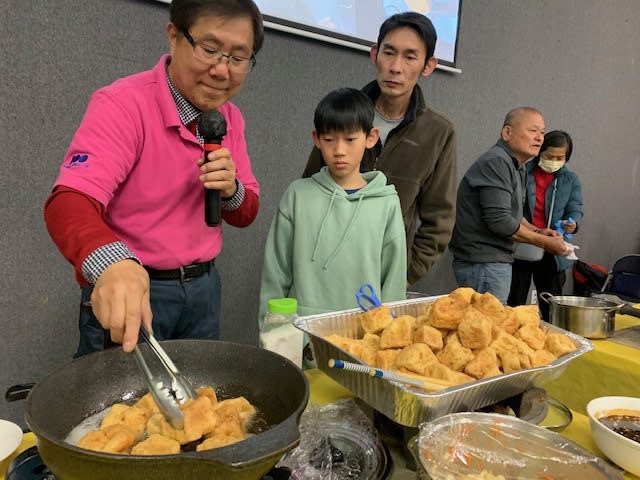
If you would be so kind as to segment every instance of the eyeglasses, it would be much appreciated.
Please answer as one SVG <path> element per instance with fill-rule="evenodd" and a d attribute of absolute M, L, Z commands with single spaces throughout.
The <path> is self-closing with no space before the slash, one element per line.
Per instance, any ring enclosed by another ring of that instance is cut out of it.
<path fill-rule="evenodd" d="M 256 63 L 255 54 L 248 58 L 229 54 L 227 54 L 216 48 L 203 45 L 202 43 L 196 42 L 186 29 L 181 31 L 192 47 L 196 58 L 212 66 L 216 65 L 224 59 L 226 59 L 229 70 L 236 73 L 247 73 L 252 70 Z"/>

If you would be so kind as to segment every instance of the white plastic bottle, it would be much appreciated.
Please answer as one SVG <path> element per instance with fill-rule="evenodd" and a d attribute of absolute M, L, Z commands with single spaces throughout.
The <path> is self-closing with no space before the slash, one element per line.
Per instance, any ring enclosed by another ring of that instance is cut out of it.
<path fill-rule="evenodd" d="M 268 310 L 265 315 L 259 338 L 261 347 L 279 354 L 289 359 L 300 368 L 302 367 L 303 337 L 303 332 L 294 326 L 294 321 L 298 318 L 297 311 L 297 300 L 293 298 L 276 298 L 268 301 Z"/>

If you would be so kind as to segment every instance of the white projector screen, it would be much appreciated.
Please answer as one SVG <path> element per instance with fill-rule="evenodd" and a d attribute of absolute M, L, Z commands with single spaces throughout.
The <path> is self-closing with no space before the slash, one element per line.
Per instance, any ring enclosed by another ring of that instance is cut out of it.
<path fill-rule="evenodd" d="M 268 27 L 360 49 L 367 50 L 377 41 L 379 27 L 386 18 L 396 13 L 414 11 L 424 14 L 432 20 L 438 36 L 435 53 L 441 65 L 455 67 L 456 51 L 460 14 L 460 0 L 254 0 L 265 17 L 265 23 Z"/>
<path fill-rule="evenodd" d="M 366 51 L 376 42 L 379 28 L 383 21 L 393 14 L 408 11 L 415 11 L 426 15 L 433 22 L 438 37 L 434 56 L 438 57 L 438 68 L 456 72 L 461 72 L 456 66 L 456 55 L 460 17 L 461 0 L 254 0 L 262 13 L 267 27 Z M 166 3 L 171 3 L 171 0 L 157 0 Z"/>

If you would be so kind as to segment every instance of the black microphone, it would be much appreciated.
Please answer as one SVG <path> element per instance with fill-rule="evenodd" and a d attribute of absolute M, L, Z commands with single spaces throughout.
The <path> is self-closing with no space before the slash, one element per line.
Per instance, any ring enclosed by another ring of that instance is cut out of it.
<path fill-rule="evenodd" d="M 215 110 L 211 110 L 202 113 L 199 118 L 198 123 L 198 129 L 200 134 L 204 139 L 204 161 L 208 162 L 208 153 L 221 148 L 221 143 L 223 138 L 226 134 L 226 121 L 222 114 Z M 221 220 L 221 211 L 220 192 L 216 190 L 205 188 L 205 196 L 204 211 L 205 221 L 208 226 L 216 226 L 220 224 Z"/>

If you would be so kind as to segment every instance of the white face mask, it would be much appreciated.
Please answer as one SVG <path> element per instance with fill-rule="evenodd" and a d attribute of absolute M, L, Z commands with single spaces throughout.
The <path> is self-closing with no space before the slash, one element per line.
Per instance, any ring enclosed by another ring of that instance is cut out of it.
<path fill-rule="evenodd" d="M 566 161 L 564 160 L 552 160 L 540 159 L 539 164 L 540 168 L 544 171 L 548 173 L 553 173 L 557 171 L 565 165 Z"/>

